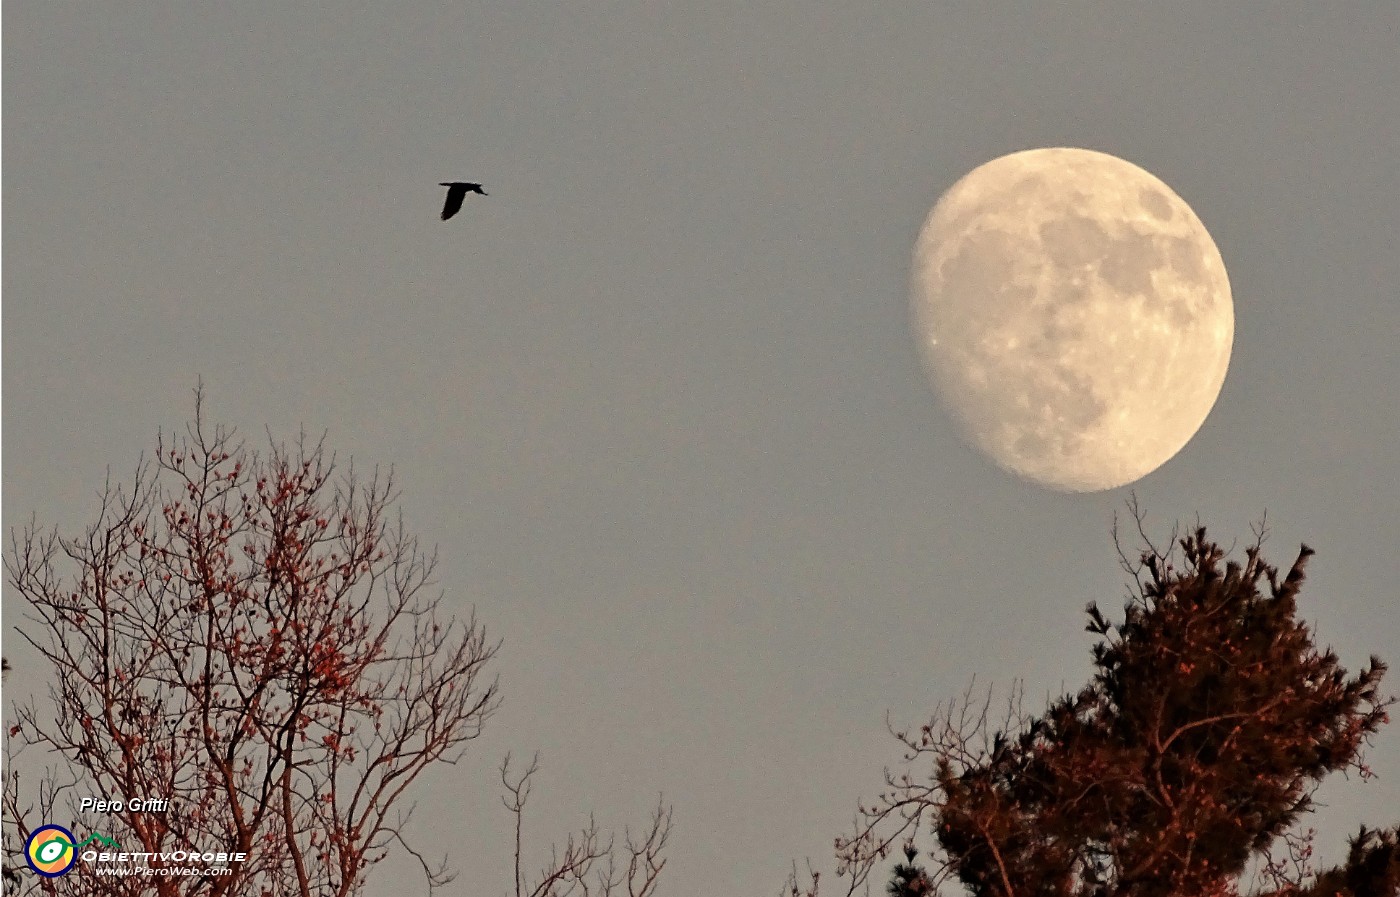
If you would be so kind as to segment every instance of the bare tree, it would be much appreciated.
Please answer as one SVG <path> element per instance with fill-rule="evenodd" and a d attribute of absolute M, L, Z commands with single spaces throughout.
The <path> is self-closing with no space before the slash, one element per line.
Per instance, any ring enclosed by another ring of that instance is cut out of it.
<path fill-rule="evenodd" d="M 206 425 L 197 389 L 195 419 L 178 438 L 158 437 L 154 463 L 139 463 L 131 486 L 106 485 L 97 522 L 75 539 L 31 525 L 13 535 L 6 567 L 10 584 L 29 606 L 24 636 L 54 668 L 47 702 L 19 705 L 8 741 L 56 762 L 25 804 L 13 756 L 6 765 L 4 803 L 10 871 L 25 864 L 15 853 L 38 824 L 62 817 L 107 835 L 154 866 L 178 848 L 247 854 L 221 873 L 190 877 L 74 875 L 24 878 L 25 887 L 51 894 L 345 897 L 360 893 L 372 869 L 397 848 L 418 859 L 429 891 L 454 878 L 446 863 L 431 863 L 405 841 L 414 783 L 428 767 L 455 763 L 501 703 L 498 681 L 487 669 L 499 647 L 473 615 L 463 621 L 443 614 L 441 593 L 432 591 L 436 554 L 423 549 L 391 510 L 397 497 L 391 475 L 340 473 L 321 443 L 273 444 L 265 456 L 249 451 L 228 429 Z M 164 811 L 130 808 L 98 818 L 79 801 L 94 794 L 167 799 Z M 658 873 L 670 812 L 639 855 Z M 581 865 L 571 845 L 551 875 L 565 882 Z M 611 857 L 611 843 L 586 842 L 587 868 Z"/>
<path fill-rule="evenodd" d="M 562 851 L 554 848 L 548 861 L 534 879 L 527 879 L 523 869 L 523 833 L 524 811 L 530 795 L 533 778 L 540 770 L 537 754 L 523 772 L 512 778 L 508 754 L 499 769 L 505 793 L 501 801 L 514 817 L 514 897 L 604 897 L 615 894 L 630 897 L 652 897 L 665 863 L 663 853 L 671 831 L 671 809 L 659 801 L 652 814 L 649 826 L 639 837 L 625 830 L 621 850 L 616 849 L 615 837 L 602 835 L 592 816 L 585 828 L 569 836 Z"/>

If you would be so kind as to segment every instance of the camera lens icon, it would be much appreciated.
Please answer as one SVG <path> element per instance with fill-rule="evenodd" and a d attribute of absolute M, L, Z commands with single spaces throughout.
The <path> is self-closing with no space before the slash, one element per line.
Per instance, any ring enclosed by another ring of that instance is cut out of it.
<path fill-rule="evenodd" d="M 27 863 L 34 872 L 45 877 L 58 877 L 68 872 L 76 862 L 77 856 L 74 837 L 70 831 L 58 825 L 46 824 L 31 833 L 26 843 L 25 852 Z"/>

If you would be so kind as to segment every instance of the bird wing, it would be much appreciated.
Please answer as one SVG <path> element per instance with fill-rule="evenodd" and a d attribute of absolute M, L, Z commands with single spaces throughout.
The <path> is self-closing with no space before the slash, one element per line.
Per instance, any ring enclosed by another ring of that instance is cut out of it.
<path fill-rule="evenodd" d="M 447 220 L 457 213 L 462 206 L 466 191 L 465 185 L 454 184 L 448 188 L 445 203 L 441 215 L 442 220 Z"/>

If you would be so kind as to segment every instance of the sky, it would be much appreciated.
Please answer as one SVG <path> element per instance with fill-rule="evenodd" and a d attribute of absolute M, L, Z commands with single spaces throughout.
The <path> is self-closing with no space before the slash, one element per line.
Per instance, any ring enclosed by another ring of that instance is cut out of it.
<path fill-rule="evenodd" d="M 1373 653 L 1399 662 L 1400 401 L 1399 303 L 1400 7 L 1390 3 L 958 4 L 741 1 L 358 4 L 341 12 L 305 0 L 80 4 L 18 0 L 4 6 L 3 513 L 6 531 L 30 517 L 72 531 L 91 521 L 107 469 L 122 480 L 162 430 L 183 426 L 202 378 L 209 416 L 258 442 L 321 431 L 343 459 L 395 467 L 407 526 L 439 550 L 443 600 L 505 640 L 498 662 L 506 704 L 465 761 L 422 780 L 415 844 L 462 870 L 450 894 L 505 894 L 510 881 L 510 831 L 494 771 L 503 753 L 540 751 L 543 766 L 525 828 L 531 866 L 593 811 L 603 826 L 639 825 L 662 792 L 677 824 L 661 895 L 775 894 L 794 859 L 830 870 L 830 843 L 901 755 L 884 721 L 915 724 L 970 684 L 1024 682 L 1028 697 L 1077 688 L 1091 672 L 1085 602 L 1119 608 L 1127 587 L 1109 536 L 1113 516 L 1134 491 L 1157 535 L 1197 517 L 1228 545 L 1268 512 L 1268 558 L 1286 567 L 1304 540 L 1315 549 L 1301 611 L 1353 672 Z M 927 384 L 908 324 L 910 258 L 920 226 L 940 194 L 974 166 L 1012 151 L 1074 145 L 1117 155 L 1155 174 L 1190 204 L 1215 239 L 1231 278 L 1236 317 L 1233 359 L 1214 410 L 1180 454 L 1132 486 L 1084 495 L 1049 492 L 1012 477 L 966 446 Z M 1327 858 L 1361 822 L 1393 825 L 1400 800 L 1400 729 L 1390 727 L 1369 752 L 1377 781 L 1328 783 L 1315 822 Z M 13 632 L 23 612 L 6 586 L 6 705 L 44 684 Z M 485 184 L 450 223 L 437 219 L 447 179 Z M 402 862 L 370 881 L 369 894 L 405 893 Z"/>

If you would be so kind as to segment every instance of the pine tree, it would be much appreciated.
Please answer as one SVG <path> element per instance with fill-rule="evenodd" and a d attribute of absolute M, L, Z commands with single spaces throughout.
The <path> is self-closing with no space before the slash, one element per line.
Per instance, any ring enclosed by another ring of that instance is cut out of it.
<path fill-rule="evenodd" d="M 1373 832 L 1363 826 L 1353 839 L 1345 865 L 1322 874 L 1308 887 L 1297 890 L 1298 897 L 1387 897 L 1400 893 L 1400 834 L 1395 830 L 1387 832 Z M 1292 896 L 1287 890 L 1279 889 L 1280 897 Z"/>
<path fill-rule="evenodd" d="M 887 888 L 890 897 L 931 897 L 935 892 L 934 886 L 924 870 L 914 863 L 919 851 L 910 844 L 905 847 L 906 862 L 895 865 L 892 879 Z"/>
<path fill-rule="evenodd" d="M 1311 867 L 1312 837 L 1296 831 L 1319 782 L 1330 773 L 1351 769 L 1370 775 L 1360 755 L 1394 700 L 1378 692 L 1386 666 L 1377 658 L 1351 677 L 1331 650 L 1318 650 L 1311 629 L 1299 620 L 1297 601 L 1311 549 L 1305 545 L 1284 577 L 1262 560 L 1257 543 L 1236 563 L 1200 528 L 1178 542 L 1178 552 L 1146 551 L 1132 569 L 1139 585 L 1117 624 L 1090 603 L 1088 630 L 1101 639 L 1093 650 L 1094 675 L 1084 689 L 1056 700 L 1038 718 L 1014 712 L 997 732 L 971 702 L 942 712 L 917 734 L 901 734 L 910 758 L 934 761 L 928 780 L 893 775 L 880 802 L 865 809 L 855 837 L 839 840 L 839 853 L 854 881 L 869 875 L 894 843 L 929 827 L 939 848 L 935 878 L 956 878 L 976 897 L 1223 897 L 1246 893 L 1284 897 L 1393 897 L 1400 894 L 1400 827 L 1378 832 L 1360 830 L 1343 865 L 1317 874 Z M 910 882 L 930 878 L 909 859 L 889 882 L 891 895 L 925 894 Z M 1253 885 L 1248 871 L 1263 866 Z"/>

